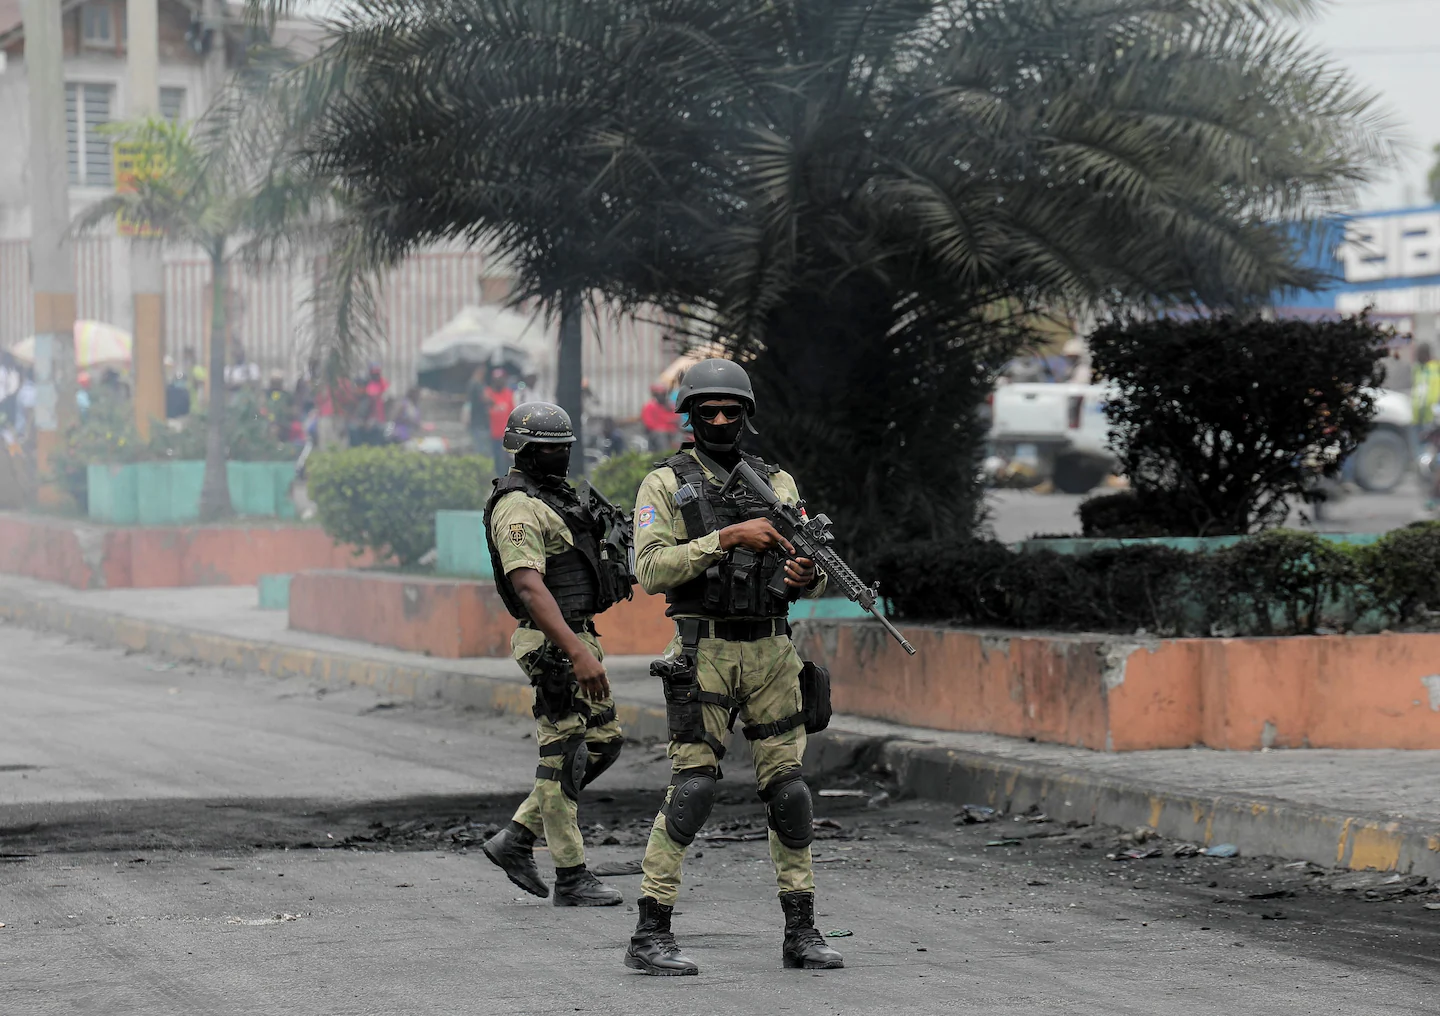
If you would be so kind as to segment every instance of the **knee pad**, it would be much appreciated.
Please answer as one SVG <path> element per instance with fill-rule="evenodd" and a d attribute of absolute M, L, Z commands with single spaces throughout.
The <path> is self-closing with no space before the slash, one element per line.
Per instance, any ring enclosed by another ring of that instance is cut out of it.
<path fill-rule="evenodd" d="M 717 774 L 713 766 L 681 770 L 672 776 L 671 789 L 664 810 L 667 833 L 674 842 L 687 847 L 694 839 L 708 818 L 713 806 L 716 793 Z"/>
<path fill-rule="evenodd" d="M 586 746 L 588 759 L 584 780 L 580 787 L 584 789 L 617 761 L 625 742 L 623 737 Z"/>
<path fill-rule="evenodd" d="M 585 784 L 589 758 L 583 733 L 574 735 L 560 744 L 562 762 L 557 769 L 541 764 L 536 771 L 536 778 L 555 780 L 560 783 L 563 793 L 572 800 L 578 800 L 578 794 Z M 539 748 L 546 755 L 553 755 L 556 746 L 552 744 Z"/>
<path fill-rule="evenodd" d="M 779 777 L 760 791 L 760 796 L 767 806 L 769 825 L 783 845 L 792 849 L 800 849 L 810 845 L 813 839 L 813 805 L 810 790 L 799 772 L 793 771 Z"/>

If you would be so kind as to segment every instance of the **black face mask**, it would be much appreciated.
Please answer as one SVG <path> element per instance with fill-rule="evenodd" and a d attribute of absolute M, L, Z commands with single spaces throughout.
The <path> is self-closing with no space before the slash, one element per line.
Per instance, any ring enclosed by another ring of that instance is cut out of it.
<path fill-rule="evenodd" d="M 547 446 L 532 444 L 527 446 L 516 457 L 516 465 L 524 472 L 540 482 L 563 480 L 568 472 L 571 448 L 568 444 Z"/>
<path fill-rule="evenodd" d="M 745 424 L 745 414 L 742 413 L 740 419 L 720 424 L 703 421 L 692 413 L 691 420 L 697 446 L 709 453 L 717 455 L 733 455 L 738 453 L 739 445 Z"/>

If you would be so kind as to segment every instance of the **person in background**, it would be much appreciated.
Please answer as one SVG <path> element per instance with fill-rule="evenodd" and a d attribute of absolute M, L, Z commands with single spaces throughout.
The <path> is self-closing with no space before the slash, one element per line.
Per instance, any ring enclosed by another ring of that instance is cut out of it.
<path fill-rule="evenodd" d="M 90 392 L 91 378 L 88 372 L 80 371 L 77 376 L 76 402 L 82 422 L 86 417 L 92 401 Z"/>
<path fill-rule="evenodd" d="M 363 390 L 367 405 L 367 415 L 364 422 L 372 427 L 383 428 L 386 422 L 386 397 L 390 384 L 383 374 L 382 365 L 377 361 L 373 361 L 369 364 L 368 373 L 364 383 Z"/>
<path fill-rule="evenodd" d="M 233 392 L 248 386 L 258 386 L 261 380 L 261 371 L 258 364 L 247 359 L 247 355 L 242 345 L 238 342 L 232 342 L 232 364 L 226 369 L 225 378 L 227 389 Z"/>
<path fill-rule="evenodd" d="M 389 438 L 392 443 L 402 444 L 417 436 L 421 429 L 422 419 L 419 407 L 420 401 L 420 387 L 411 387 L 395 408 Z"/>
<path fill-rule="evenodd" d="M 1064 380 L 1070 383 L 1087 385 L 1091 383 L 1092 371 L 1088 349 L 1084 341 L 1078 337 L 1067 340 L 1062 348 L 1062 353 L 1068 365 L 1068 372 Z"/>
<path fill-rule="evenodd" d="M 1430 345 L 1422 342 L 1415 345 L 1415 364 L 1412 375 L 1411 397 L 1412 407 L 1412 425 L 1411 430 L 1412 452 L 1416 454 L 1440 421 L 1436 416 L 1436 407 L 1440 400 L 1440 363 L 1434 359 Z M 1425 481 L 1427 486 L 1425 506 L 1426 511 L 1434 511 L 1440 504 L 1440 473 Z"/>
<path fill-rule="evenodd" d="M 640 416 L 647 435 L 650 452 L 671 451 L 678 447 L 680 422 L 672 404 L 670 390 L 666 385 L 657 383 L 650 386 L 651 397 L 643 407 Z"/>
<path fill-rule="evenodd" d="M 17 421 L 18 413 L 16 399 L 22 383 L 22 376 L 17 363 L 9 353 L 0 353 L 0 415 L 13 424 Z"/>
<path fill-rule="evenodd" d="M 492 457 L 494 477 L 502 478 L 510 472 L 509 454 L 505 448 L 504 437 L 507 421 L 516 404 L 514 391 L 506 384 L 506 372 L 498 367 L 491 369 L 487 379 L 482 367 L 475 370 L 468 393 L 469 424 L 472 443 L 477 453 L 489 452 Z"/>
<path fill-rule="evenodd" d="M 342 448 L 346 446 L 348 431 L 345 425 L 348 406 L 354 396 L 353 387 L 347 378 L 331 383 L 321 383 L 316 390 L 316 446 L 322 449 Z"/>
<path fill-rule="evenodd" d="M 22 370 L 22 380 L 15 399 L 16 413 L 15 423 L 18 436 L 23 440 L 32 432 L 33 413 L 36 401 L 36 388 L 31 367 Z"/>
<path fill-rule="evenodd" d="M 196 351 L 188 346 L 182 354 L 183 378 L 189 390 L 191 412 L 195 411 L 203 406 L 207 398 L 208 370 L 198 362 Z"/>

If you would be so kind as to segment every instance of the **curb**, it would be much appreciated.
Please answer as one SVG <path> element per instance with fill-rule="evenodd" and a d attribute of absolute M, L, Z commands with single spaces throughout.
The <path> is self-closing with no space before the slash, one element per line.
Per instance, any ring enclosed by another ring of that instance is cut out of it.
<path fill-rule="evenodd" d="M 1200 792 L 1103 776 L 1081 770 L 843 730 L 844 717 L 837 717 L 838 726 L 811 738 L 806 760 L 807 770 L 818 773 L 877 766 L 893 774 L 899 793 L 955 804 L 984 804 L 1010 814 L 1039 809 L 1057 820 L 1124 827 L 1150 826 L 1166 838 L 1203 844 L 1233 843 L 1245 854 L 1273 855 L 1310 861 L 1323 866 L 1413 873 L 1440 879 L 1440 825 L 1373 814 L 1354 814 L 1269 798 Z M 256 671 L 278 677 L 303 677 L 329 685 L 362 685 L 397 697 L 465 706 L 530 717 L 531 697 L 528 684 L 445 669 L 375 660 L 362 655 L 305 649 L 209 633 L 0 591 L 0 618 L 28 627 L 54 631 L 97 643 L 215 667 Z M 664 708 L 617 700 L 617 714 L 629 737 L 665 740 L 667 727 Z M 748 743 L 740 739 L 731 758 L 738 764 L 748 755 Z"/>

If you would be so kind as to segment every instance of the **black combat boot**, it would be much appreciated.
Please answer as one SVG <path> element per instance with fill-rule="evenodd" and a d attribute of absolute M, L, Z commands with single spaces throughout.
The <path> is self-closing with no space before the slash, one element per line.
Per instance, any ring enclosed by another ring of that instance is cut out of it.
<path fill-rule="evenodd" d="M 521 824 L 512 821 L 482 844 L 482 849 L 487 857 L 504 871 L 512 882 L 526 891 L 542 898 L 549 895 L 549 889 L 541 879 L 533 857 L 533 846 L 536 840 L 535 834 Z"/>
<path fill-rule="evenodd" d="M 572 868 L 557 868 L 553 902 L 557 906 L 580 906 L 593 907 L 618 905 L 624 901 L 619 890 L 603 884 L 583 864 Z"/>
<path fill-rule="evenodd" d="M 671 931 L 671 917 L 674 907 L 663 905 L 651 898 L 642 896 L 638 902 L 639 919 L 624 960 L 626 966 L 651 975 L 677 976 L 699 974 L 698 966 L 681 952 Z"/>
<path fill-rule="evenodd" d="M 844 968 L 842 955 L 827 944 L 814 925 L 814 894 L 810 892 L 781 893 L 780 899 L 785 916 L 785 931 L 782 952 L 783 967 L 788 968 L 819 969 Z"/>

